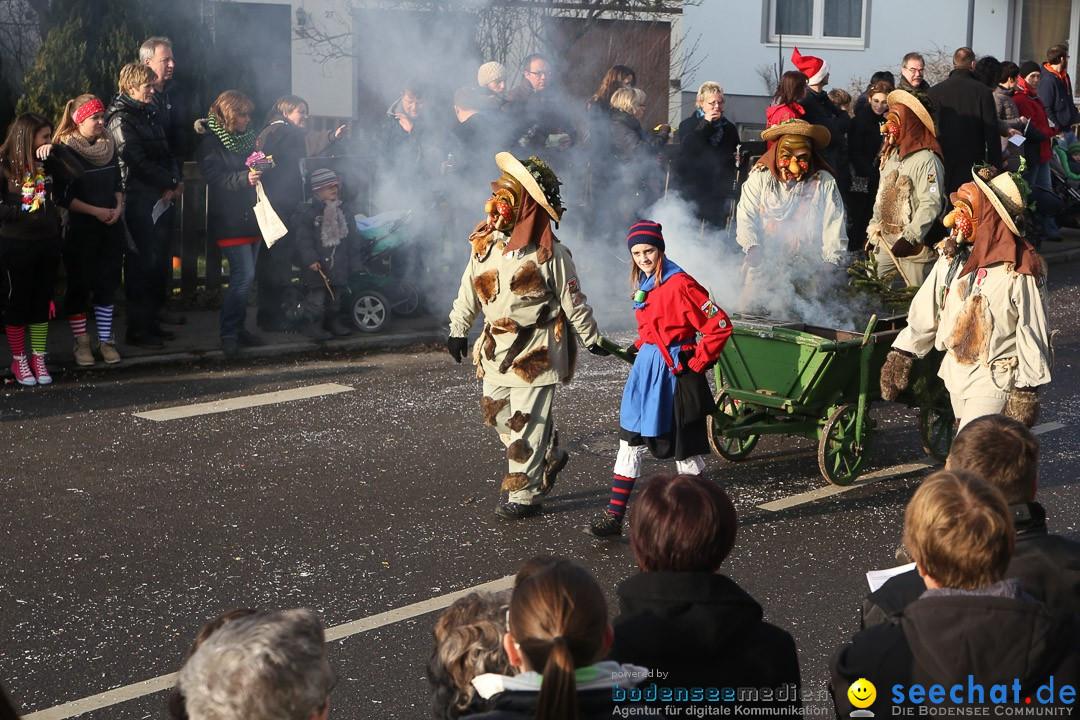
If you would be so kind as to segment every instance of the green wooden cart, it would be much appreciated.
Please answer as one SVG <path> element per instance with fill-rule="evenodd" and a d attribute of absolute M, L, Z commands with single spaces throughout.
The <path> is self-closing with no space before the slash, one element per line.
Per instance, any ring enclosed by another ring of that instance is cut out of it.
<path fill-rule="evenodd" d="M 870 403 L 880 400 L 879 375 L 893 341 L 906 324 L 906 315 L 883 318 L 872 317 L 863 334 L 799 324 L 776 324 L 765 318 L 734 315 L 732 332 L 715 368 L 718 412 L 708 419 L 709 442 L 715 454 L 730 461 L 744 460 L 762 435 L 775 434 L 804 437 L 818 440 L 818 463 L 821 474 L 832 484 L 848 485 L 859 477 L 874 438 L 875 424 L 868 414 Z M 932 353 L 913 366 L 911 386 L 897 401 L 919 409 L 919 432 L 925 454 L 942 463 L 947 457 L 955 428 L 947 391 L 937 375 L 942 354 Z"/>

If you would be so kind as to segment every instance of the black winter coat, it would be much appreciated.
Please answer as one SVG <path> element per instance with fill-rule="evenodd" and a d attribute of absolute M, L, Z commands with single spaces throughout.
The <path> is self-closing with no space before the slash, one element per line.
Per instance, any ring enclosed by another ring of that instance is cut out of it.
<path fill-rule="evenodd" d="M 906 693 L 903 702 L 893 702 L 893 686 L 900 684 L 907 690 L 914 683 L 921 684 L 925 690 L 936 684 L 945 687 L 944 705 L 954 705 L 947 692 L 955 685 L 960 685 L 966 706 L 969 676 L 985 689 L 981 701 L 977 694 L 972 705 L 993 705 L 990 687 L 997 684 L 1008 686 L 1008 704 L 1015 706 L 1013 685 L 1016 680 L 1020 685 L 1019 703 L 1022 709 L 1027 696 L 1035 703 L 1035 691 L 1053 676 L 1055 692 L 1064 685 L 1080 684 L 1080 637 L 1074 616 L 1055 612 L 1028 597 L 1017 598 L 969 594 L 948 596 L 936 595 L 919 599 L 910 605 L 896 624 L 879 625 L 860 632 L 832 658 L 831 687 L 838 717 L 846 718 L 853 709 L 847 697 L 847 687 L 858 678 L 869 678 L 877 689 L 877 699 L 869 708 L 878 717 L 889 716 L 893 705 L 915 706 Z"/>
<path fill-rule="evenodd" d="M 833 102 L 824 91 L 815 91 L 808 88 L 806 96 L 798 103 L 804 108 L 805 112 L 802 119 L 809 123 L 826 127 L 830 133 L 830 143 L 822 150 L 822 154 L 827 162 L 835 169 L 840 168 L 846 160 L 842 155 L 843 140 L 850 128 L 850 117 Z"/>
<path fill-rule="evenodd" d="M 304 281 L 309 284 L 322 283 L 321 275 L 309 269 L 313 263 L 319 262 L 322 270 L 333 286 L 343 286 L 347 281 L 350 273 L 360 267 L 356 259 L 360 244 L 354 213 L 347 203 L 342 202 L 341 209 L 345 217 L 348 233 L 336 247 L 328 248 L 323 246 L 321 238 L 321 217 L 326 206 L 317 196 L 298 206 L 290 226 L 295 234 L 295 253 Z"/>
<path fill-rule="evenodd" d="M 795 643 L 790 634 L 764 621 L 762 607 L 735 582 L 721 574 L 698 572 L 649 572 L 633 576 L 619 584 L 620 614 L 614 621 L 615 639 L 610 652 L 610 659 L 671 673 L 657 684 L 667 687 L 711 687 L 798 688 L 801 683 Z M 789 702 L 749 702 L 745 705 L 802 707 L 798 693 L 794 693 Z"/>
<path fill-rule="evenodd" d="M 261 181 L 268 199 L 281 220 L 287 224 L 303 199 L 303 178 L 301 172 L 301 162 L 304 158 L 317 156 L 324 152 L 334 142 L 333 131 L 324 132 L 308 131 L 292 124 L 279 114 L 271 113 L 267 118 L 267 123 L 256 139 L 256 149 L 273 156 L 275 165 L 263 173 Z"/>
<path fill-rule="evenodd" d="M 71 156 L 81 169 L 81 177 L 71 182 L 63 198 L 57 202 L 62 206 L 69 209 L 72 200 L 77 199 L 91 206 L 113 209 L 117 203 L 117 193 L 122 193 L 122 185 L 118 159 L 115 151 L 110 161 L 102 166 L 96 165 L 71 148 Z M 85 213 L 69 211 L 66 219 L 67 233 L 79 232 L 88 227 L 98 229 L 105 227 L 97 218 Z M 114 231 L 120 224 L 111 226 L 110 232 Z"/>
<path fill-rule="evenodd" d="M 952 71 L 947 79 L 932 88 L 928 94 L 936 110 L 935 122 L 938 132 L 938 140 L 942 149 L 945 178 L 945 196 L 957 190 L 960 185 L 971 180 L 972 165 L 984 162 L 1000 167 L 1002 161 L 1000 138 L 998 132 L 996 108 L 991 88 L 976 80 L 971 70 L 958 68 Z"/>
<path fill-rule="evenodd" d="M 207 203 L 207 235 L 210 240 L 243 237 L 260 237 L 260 232 L 253 208 L 256 202 L 256 190 L 248 181 L 249 170 L 245 163 L 246 156 L 230 152 L 222 142 L 208 127 L 204 119 L 195 123 L 195 132 L 201 139 L 196 152 L 196 161 L 209 189 Z"/>
<path fill-rule="evenodd" d="M 1005 577 L 1019 579 L 1026 593 L 1054 609 L 1080 614 L 1080 543 L 1047 533 L 1045 509 L 1037 502 L 1011 506 L 1017 535 L 1014 553 Z M 864 598 L 862 608 L 862 624 L 864 628 L 885 623 L 894 623 L 908 605 L 917 600 L 927 587 L 915 569 L 890 578 L 881 588 Z"/>
<path fill-rule="evenodd" d="M 850 162 L 855 174 L 860 177 L 868 177 L 878 174 L 878 166 L 877 157 L 882 145 L 883 137 L 880 131 L 885 116 L 875 114 L 868 103 L 862 106 L 853 119 L 849 133 L 849 152 Z"/>
<path fill-rule="evenodd" d="M 740 142 L 737 127 L 723 115 L 717 123 L 709 122 L 695 113 L 679 123 L 678 134 L 681 150 L 676 166 L 679 184 L 685 196 L 696 205 L 698 214 L 718 225 L 725 221 L 728 213 L 723 200 L 737 196 L 735 152 Z M 721 136 L 715 146 L 712 141 L 718 132 Z"/>
<path fill-rule="evenodd" d="M 180 169 L 169 146 L 164 127 L 159 122 L 154 104 L 142 103 L 122 93 L 113 99 L 106 112 L 106 126 L 116 143 L 125 193 L 157 197 L 167 190 L 175 189 L 181 181 Z"/>
<path fill-rule="evenodd" d="M 163 90 L 154 94 L 154 102 L 158 110 L 160 122 L 165 129 L 167 140 L 174 156 L 181 165 L 188 154 L 191 139 L 189 126 L 187 120 L 188 105 L 185 93 L 180 85 L 173 79 L 166 83 Z"/>

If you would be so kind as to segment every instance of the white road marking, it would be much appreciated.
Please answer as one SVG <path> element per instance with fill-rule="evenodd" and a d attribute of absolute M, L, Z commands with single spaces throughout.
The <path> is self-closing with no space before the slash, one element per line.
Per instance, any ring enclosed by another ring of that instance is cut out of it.
<path fill-rule="evenodd" d="M 515 579 L 513 575 L 439 596 L 326 629 L 327 642 L 341 640 L 351 636 L 426 614 L 449 606 L 457 599 L 473 592 L 495 592 L 511 588 Z M 135 683 L 22 716 L 23 720 L 63 720 L 172 688 L 177 680 L 177 673 L 171 673 Z"/>
<path fill-rule="evenodd" d="M 759 505 L 758 507 L 768 511 L 775 512 L 842 493 L 851 490 L 885 479 L 896 477 L 932 467 L 934 466 L 925 462 L 916 462 L 886 468 L 862 475 L 857 481 L 847 486 L 840 486 L 830 485 L 810 491 Z"/>
<path fill-rule="evenodd" d="M 328 383 L 282 391 L 245 396 L 210 402 L 166 408 L 133 414 L 137 417 L 158 422 L 224 412 L 272 404 L 312 398 L 352 391 L 353 387 L 332 383 Z"/>
<path fill-rule="evenodd" d="M 806 503 L 836 495 L 881 480 L 908 474 L 935 466 L 925 462 L 916 462 L 886 468 L 862 475 L 857 481 L 848 486 L 827 486 L 803 493 L 759 505 L 758 507 L 768 511 L 775 512 Z M 1065 424 L 1057 422 L 1051 422 L 1038 425 L 1032 428 L 1033 434 L 1039 435 L 1065 428 Z"/>
<path fill-rule="evenodd" d="M 1038 435 L 1067 427 L 1063 423 L 1053 422 L 1038 425 L 1032 428 L 1033 434 Z"/>

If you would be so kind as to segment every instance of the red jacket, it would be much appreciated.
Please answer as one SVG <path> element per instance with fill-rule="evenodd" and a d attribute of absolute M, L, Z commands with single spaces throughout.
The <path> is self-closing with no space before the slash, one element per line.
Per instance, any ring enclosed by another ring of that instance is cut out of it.
<path fill-rule="evenodd" d="M 646 343 L 657 345 L 663 354 L 667 353 L 667 348 L 681 340 L 683 349 L 695 349 L 694 336 L 701 333 L 694 355 L 688 362 L 689 369 L 700 373 L 716 361 L 732 331 L 731 321 L 723 310 L 711 301 L 706 290 L 684 271 L 671 276 L 659 286 L 649 291 L 643 308 L 635 311 L 639 336 L 634 345 L 639 348 Z M 678 358 L 671 358 L 676 366 Z"/>
<path fill-rule="evenodd" d="M 770 105 L 766 110 L 766 115 L 767 127 L 771 127 L 784 121 L 792 119 L 801 119 L 805 113 L 805 109 L 797 103 Z M 768 141 L 767 146 L 770 149 L 775 143 L 775 141 Z"/>
<path fill-rule="evenodd" d="M 1051 128 L 1044 108 L 1038 95 L 1032 96 L 1025 92 L 1026 86 L 1021 79 L 1018 85 L 1019 89 L 1009 97 L 1015 102 L 1021 115 L 1030 119 L 1031 127 L 1043 134 L 1045 139 L 1039 142 L 1040 162 L 1044 163 L 1050 161 L 1052 137 L 1056 134 Z"/>

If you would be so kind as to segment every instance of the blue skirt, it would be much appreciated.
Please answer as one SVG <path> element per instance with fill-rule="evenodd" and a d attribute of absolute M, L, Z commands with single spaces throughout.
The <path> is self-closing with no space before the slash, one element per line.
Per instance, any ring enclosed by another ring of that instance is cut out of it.
<path fill-rule="evenodd" d="M 674 425 L 674 401 L 676 378 L 667 365 L 657 346 L 645 343 L 639 351 L 624 388 L 620 413 L 620 427 L 643 437 L 658 437 L 672 432 Z M 669 347 L 671 358 L 677 358 L 682 342 Z"/>

